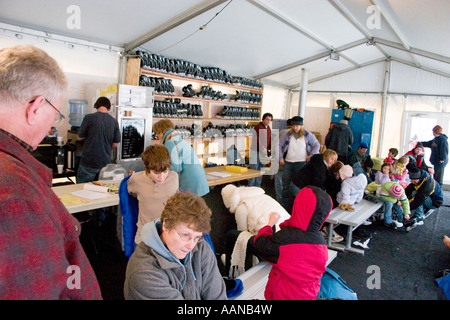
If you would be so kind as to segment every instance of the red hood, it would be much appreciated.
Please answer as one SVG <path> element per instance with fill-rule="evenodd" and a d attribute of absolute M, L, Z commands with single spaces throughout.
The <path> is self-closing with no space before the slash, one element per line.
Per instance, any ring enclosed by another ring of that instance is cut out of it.
<path fill-rule="evenodd" d="M 291 217 L 279 225 L 282 227 L 295 227 L 305 231 L 318 231 L 320 229 L 327 218 L 332 208 L 332 201 L 330 196 L 323 190 L 314 186 L 306 186 L 298 194 L 295 199 L 291 216 Z"/>

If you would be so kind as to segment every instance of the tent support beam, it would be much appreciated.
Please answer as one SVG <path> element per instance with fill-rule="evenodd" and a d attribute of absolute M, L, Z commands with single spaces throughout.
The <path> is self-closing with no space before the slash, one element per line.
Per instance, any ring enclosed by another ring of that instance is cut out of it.
<path fill-rule="evenodd" d="M 406 38 L 397 25 L 394 21 L 394 19 L 392 16 L 391 9 L 384 3 L 378 0 L 371 0 L 372 3 L 377 6 L 381 13 L 385 19 L 388 25 L 398 38 L 401 42 L 403 46 L 410 54 L 411 58 L 414 62 L 415 66 L 418 68 L 422 67 L 421 66 L 414 54 L 413 55 L 410 51 L 411 48 L 406 39 Z"/>
<path fill-rule="evenodd" d="M 435 60 L 449 64 L 450 64 L 450 58 L 448 57 L 422 50 L 410 47 L 410 49 L 408 50 L 404 48 L 401 44 L 379 38 L 373 38 L 374 43 L 377 44 L 383 45 L 414 54 L 418 55 Z"/>
<path fill-rule="evenodd" d="M 377 156 L 378 157 L 380 157 L 382 153 L 382 147 L 385 125 L 386 117 L 386 113 L 388 94 L 390 83 L 391 65 L 391 61 L 387 59 L 385 66 L 385 73 L 383 87 L 382 104 L 381 108 L 380 123 L 380 129 L 378 141 Z"/>
<path fill-rule="evenodd" d="M 263 78 L 294 68 L 313 61 L 316 60 L 327 57 L 330 55 L 331 51 L 327 51 L 323 52 L 308 58 L 290 64 L 264 73 L 259 75 L 255 75 L 254 78 L 260 79 Z M 334 52 L 338 53 L 345 50 L 358 46 L 367 42 L 367 39 L 361 39 L 345 45 L 336 49 Z"/>
<path fill-rule="evenodd" d="M 300 94 L 299 99 L 298 115 L 302 117 L 303 118 L 305 117 L 306 105 L 307 92 L 308 80 L 308 71 L 306 68 L 302 68 L 302 85 Z"/>
<path fill-rule="evenodd" d="M 319 81 L 338 75 L 355 70 L 361 68 L 377 63 L 387 60 L 384 58 L 380 58 L 382 59 L 377 59 L 366 63 L 355 66 L 356 67 L 347 68 L 343 70 L 324 76 L 316 78 L 313 79 L 309 81 L 310 84 L 315 82 Z M 300 86 L 302 84 L 298 83 L 300 84 L 296 84 L 290 87 L 290 89 L 294 89 Z"/>
<path fill-rule="evenodd" d="M 124 45 L 125 52 L 129 52 L 153 39 L 169 31 L 209 10 L 229 0 L 206 0 L 199 4 L 173 18 L 154 29 L 132 41 Z"/>

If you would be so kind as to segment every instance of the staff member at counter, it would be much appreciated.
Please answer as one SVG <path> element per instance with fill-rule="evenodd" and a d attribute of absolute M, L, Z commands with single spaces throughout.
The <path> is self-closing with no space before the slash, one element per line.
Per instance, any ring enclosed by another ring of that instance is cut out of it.
<path fill-rule="evenodd" d="M 65 118 L 60 112 L 62 97 L 67 85 L 66 77 L 55 61 L 43 51 L 31 46 L 19 46 L 0 50 L 0 250 L 0 300 L 17 299 L 101 299 L 101 293 L 96 277 L 79 241 L 80 224 L 67 210 L 52 190 L 52 171 L 33 157 L 31 153 L 38 145 L 49 131 L 54 122 L 60 121 Z"/>
<path fill-rule="evenodd" d="M 77 183 L 83 183 L 98 180 L 98 176 L 102 168 L 111 162 L 111 153 L 113 149 L 117 148 L 121 140 L 119 125 L 116 119 L 108 113 L 111 107 L 110 99 L 104 97 L 99 97 L 94 106 L 97 112 L 85 115 L 78 133 L 78 140 L 84 140 L 83 151 L 77 173 Z"/>

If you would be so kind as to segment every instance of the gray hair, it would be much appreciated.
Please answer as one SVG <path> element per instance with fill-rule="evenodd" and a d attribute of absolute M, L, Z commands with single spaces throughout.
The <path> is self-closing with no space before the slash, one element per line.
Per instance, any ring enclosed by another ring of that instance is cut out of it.
<path fill-rule="evenodd" d="M 16 46 L 0 50 L 0 100 L 4 106 L 13 107 L 18 103 L 22 104 L 33 98 L 41 95 L 52 101 L 58 98 L 65 90 L 67 86 L 67 81 L 63 72 L 55 60 L 42 50 L 32 46 Z"/>

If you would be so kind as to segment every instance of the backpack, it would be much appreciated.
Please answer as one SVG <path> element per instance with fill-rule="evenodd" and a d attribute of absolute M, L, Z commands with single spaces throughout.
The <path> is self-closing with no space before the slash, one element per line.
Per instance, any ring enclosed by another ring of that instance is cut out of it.
<path fill-rule="evenodd" d="M 342 278 L 335 272 L 328 267 L 320 280 L 321 285 L 319 293 L 317 299 L 331 299 L 354 300 L 358 300 L 356 292 L 352 290 Z"/>

